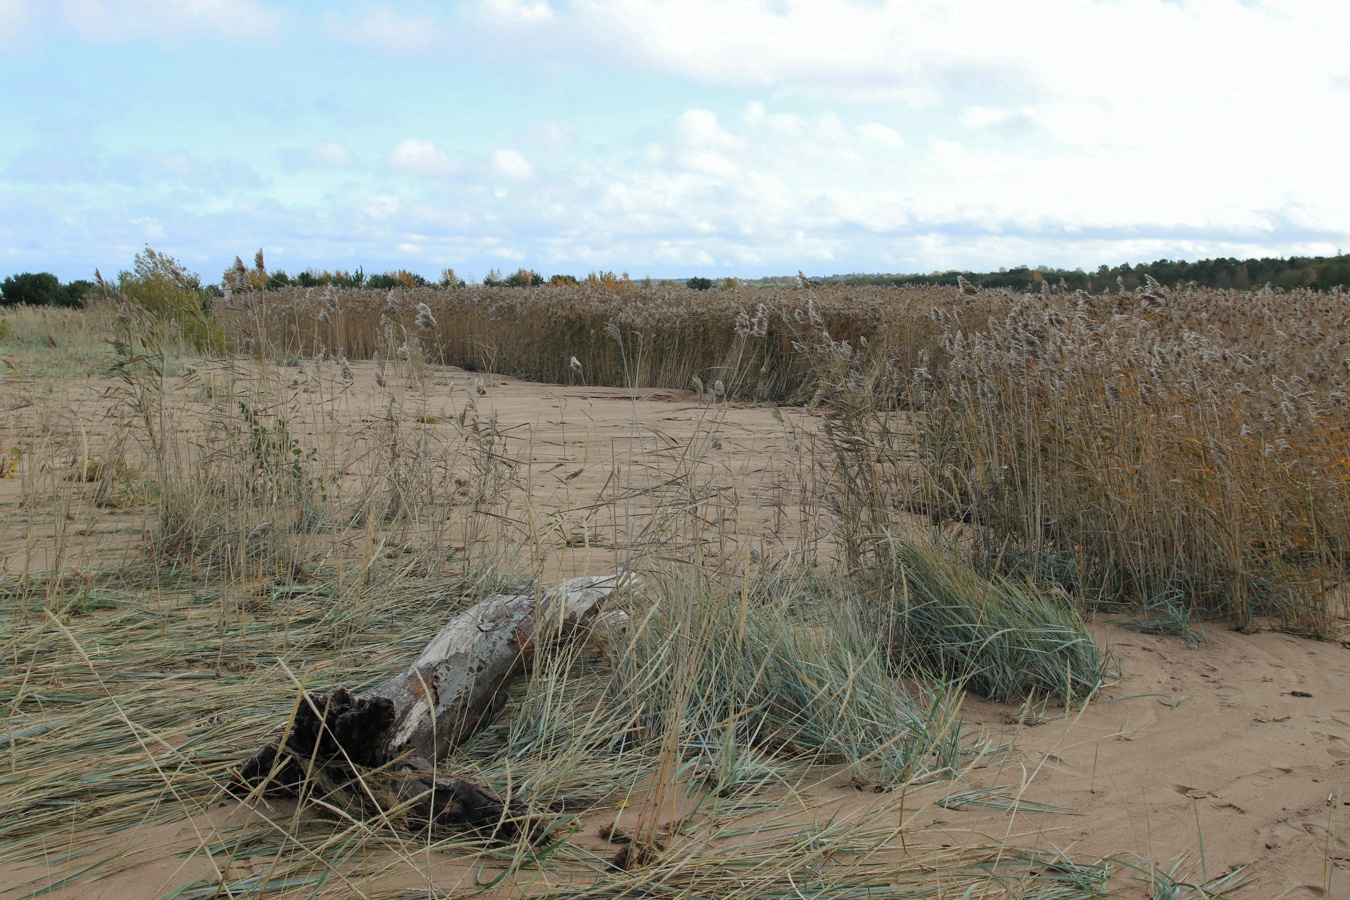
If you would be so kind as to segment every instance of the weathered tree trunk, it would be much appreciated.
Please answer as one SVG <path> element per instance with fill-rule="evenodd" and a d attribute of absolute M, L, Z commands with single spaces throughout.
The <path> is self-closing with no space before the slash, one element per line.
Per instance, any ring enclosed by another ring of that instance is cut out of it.
<path fill-rule="evenodd" d="M 282 737 L 258 750 L 239 770 L 239 783 L 266 793 L 317 796 L 364 811 L 376 806 L 386 809 L 402 805 L 408 825 L 437 824 L 515 830 L 530 816 L 528 810 L 507 803 L 486 788 L 435 773 L 435 766 L 453 747 L 492 721 L 506 700 L 506 685 L 534 656 L 540 646 L 563 638 L 593 617 L 626 576 L 577 578 L 562 584 L 542 595 L 497 595 L 474 606 L 446 624 L 406 671 L 360 696 L 340 687 L 329 694 L 304 694 Z"/>

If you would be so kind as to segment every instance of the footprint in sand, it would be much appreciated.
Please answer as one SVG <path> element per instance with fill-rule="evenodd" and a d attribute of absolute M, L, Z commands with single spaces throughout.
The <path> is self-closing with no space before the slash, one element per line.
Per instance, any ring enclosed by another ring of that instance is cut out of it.
<path fill-rule="evenodd" d="M 1190 799 L 1196 800 L 1210 798 L 1218 799 L 1218 795 L 1206 790 L 1179 784 L 1174 784 L 1172 787 L 1174 791 Z"/>
<path fill-rule="evenodd" d="M 1323 734 L 1314 732 L 1314 736 L 1328 741 L 1331 745 L 1327 749 L 1327 753 L 1335 759 L 1340 760 L 1350 759 L 1350 744 L 1342 736 L 1334 734 Z"/>

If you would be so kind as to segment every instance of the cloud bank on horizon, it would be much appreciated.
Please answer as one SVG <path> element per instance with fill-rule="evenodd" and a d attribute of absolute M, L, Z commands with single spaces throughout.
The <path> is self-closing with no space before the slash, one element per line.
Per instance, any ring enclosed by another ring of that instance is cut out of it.
<path fill-rule="evenodd" d="M 459 3 L 275 0 L 0 0 L 0 273 L 49 270 L 69 279 L 123 267 L 147 243 L 215 279 L 233 258 L 264 247 L 272 268 L 407 268 L 433 278 L 444 266 L 478 278 L 492 268 L 580 274 L 599 269 L 651 275 L 907 272 L 1042 264 L 1070 267 L 1155 259 L 1335 253 L 1350 246 L 1350 184 L 1343 151 L 1350 139 L 1350 6 L 1279 0 L 1155 0 L 961 4 L 891 0 L 479 0 Z"/>

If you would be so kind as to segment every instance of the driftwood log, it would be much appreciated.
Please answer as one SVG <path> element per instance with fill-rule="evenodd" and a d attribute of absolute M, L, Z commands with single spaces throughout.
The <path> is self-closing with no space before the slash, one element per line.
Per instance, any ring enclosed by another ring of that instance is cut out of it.
<path fill-rule="evenodd" d="M 395 810 L 409 827 L 456 826 L 514 832 L 531 820 L 530 811 L 503 799 L 485 787 L 436 773 L 436 765 L 458 744 L 492 721 L 506 701 L 508 682 L 528 664 L 541 646 L 566 639 L 593 619 L 612 593 L 631 579 L 628 575 L 572 579 L 540 595 L 499 595 L 488 598 L 448 622 L 407 670 L 359 696 L 341 687 L 326 694 L 302 692 L 294 714 L 279 738 L 261 748 L 239 769 L 236 786 L 246 792 L 305 797 L 359 813 Z"/>

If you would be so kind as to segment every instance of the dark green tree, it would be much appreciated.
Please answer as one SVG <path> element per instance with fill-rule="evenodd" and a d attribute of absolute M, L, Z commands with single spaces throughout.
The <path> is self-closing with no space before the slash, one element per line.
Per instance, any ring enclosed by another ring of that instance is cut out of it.
<path fill-rule="evenodd" d="M 77 281 L 63 286 L 57 277 L 49 272 L 37 273 L 23 273 L 5 278 L 0 284 L 0 305 L 8 306 L 25 305 L 38 306 L 83 307 L 86 291 L 94 286 L 88 281 Z"/>
<path fill-rule="evenodd" d="M 499 270 L 493 269 L 483 278 L 483 285 L 490 287 L 530 287 L 543 285 L 545 281 L 541 275 L 531 270 L 522 267 L 507 277 L 502 277 Z"/>

